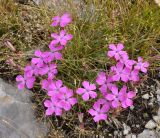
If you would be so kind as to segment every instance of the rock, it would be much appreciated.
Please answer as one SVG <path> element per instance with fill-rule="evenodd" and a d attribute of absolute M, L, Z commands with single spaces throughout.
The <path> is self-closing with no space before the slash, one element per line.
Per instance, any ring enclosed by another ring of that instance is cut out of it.
<path fill-rule="evenodd" d="M 145 128 L 152 129 L 154 129 L 156 127 L 156 123 L 152 120 L 150 120 L 145 126 Z"/>
<path fill-rule="evenodd" d="M 145 129 L 142 133 L 137 136 L 137 138 L 159 138 L 159 134 L 152 130 Z"/>
<path fill-rule="evenodd" d="M 130 105 L 130 110 L 133 110 L 134 108 L 133 104 L 131 107 Z"/>
<path fill-rule="evenodd" d="M 128 134 L 130 135 L 126 135 L 125 138 L 132 138 L 132 134 Z"/>
<path fill-rule="evenodd" d="M 160 95 L 160 89 L 157 89 L 156 92 L 157 95 Z"/>
<path fill-rule="evenodd" d="M 160 5 L 160 0 L 155 0 L 156 3 L 159 7 Z"/>
<path fill-rule="evenodd" d="M 132 138 L 136 138 L 138 137 L 134 134 L 132 134 Z"/>
<path fill-rule="evenodd" d="M 145 94 L 141 97 L 144 99 L 149 99 L 149 94 L 147 94 L 149 93 Z"/>
<path fill-rule="evenodd" d="M 123 135 L 125 135 L 129 134 L 129 133 L 131 129 L 130 127 L 125 124 L 123 124 L 124 130 L 123 131 Z"/>
<path fill-rule="evenodd" d="M 136 138 L 136 135 L 134 134 L 130 134 L 126 136 L 124 137 L 126 138 Z"/>
<path fill-rule="evenodd" d="M 42 0 L 32 0 L 38 5 L 42 2 L 44 1 Z"/>
<path fill-rule="evenodd" d="M 160 124 L 160 116 L 153 116 L 153 120 L 158 124 Z"/>
<path fill-rule="evenodd" d="M 34 111 L 33 109 L 34 105 L 32 104 L 30 100 L 30 94 L 32 93 L 26 90 L 20 91 L 16 88 L 4 82 L 0 79 L 0 137 L 3 138 L 38 138 L 36 137 L 42 138 L 46 136 L 47 130 L 46 126 L 41 122 L 37 122 L 37 121 L 34 115 Z"/>

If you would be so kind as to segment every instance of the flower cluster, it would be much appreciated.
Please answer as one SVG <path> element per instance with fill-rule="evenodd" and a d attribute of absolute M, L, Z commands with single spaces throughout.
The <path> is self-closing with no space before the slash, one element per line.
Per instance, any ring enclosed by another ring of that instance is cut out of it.
<path fill-rule="evenodd" d="M 65 48 L 68 42 L 72 39 L 72 35 L 67 33 L 65 28 L 72 20 L 69 13 L 67 13 L 61 16 L 55 16 L 53 19 L 52 26 L 57 27 L 55 26 L 60 26 L 60 33 L 52 33 L 51 36 L 53 39 L 49 45 L 49 50 L 44 52 L 39 49 L 36 50 L 30 64 L 27 65 L 24 69 L 24 75 L 19 75 L 15 78 L 18 83 L 18 88 L 22 90 L 25 86 L 29 89 L 33 88 L 34 83 L 37 77 L 43 78 L 41 81 L 41 85 L 42 89 L 46 90 L 48 95 L 49 99 L 44 101 L 44 105 L 46 108 L 46 115 L 50 115 L 54 114 L 58 116 L 61 116 L 63 112 L 68 111 L 78 102 L 74 95 L 76 94 L 81 95 L 84 102 L 97 99 L 94 103 L 92 108 L 87 111 L 93 118 L 95 122 L 99 122 L 101 120 L 106 120 L 110 110 L 114 110 L 118 108 L 125 108 L 129 107 L 133 105 L 133 99 L 136 95 L 135 91 L 128 87 L 129 82 L 133 84 L 136 82 L 140 81 L 140 73 L 147 73 L 147 69 L 149 65 L 149 62 L 144 62 L 140 56 L 137 61 L 129 59 L 128 53 L 124 49 L 124 45 L 120 43 L 116 45 L 111 43 L 109 46 L 109 51 L 107 52 L 107 56 L 114 59 L 117 63 L 113 66 L 111 66 L 109 71 L 105 72 L 99 72 L 95 81 L 95 84 L 85 80 L 82 83 L 82 87 L 78 88 L 75 91 L 63 85 L 62 80 L 57 80 L 56 75 L 58 74 L 57 65 L 55 61 L 62 59 L 62 55 L 61 51 Z"/>
<path fill-rule="evenodd" d="M 51 99 L 44 101 L 44 105 L 47 109 L 46 111 L 46 115 L 50 115 L 54 114 L 59 116 L 62 115 L 63 111 L 69 111 L 73 105 L 77 104 L 77 99 L 73 97 L 74 95 L 73 90 L 70 89 L 63 85 L 62 81 L 60 80 L 56 80 L 56 75 L 58 74 L 57 65 L 55 61 L 57 60 L 61 60 L 62 59 L 62 55 L 61 50 L 63 50 L 67 44 L 69 40 L 73 39 L 72 38 L 72 35 L 67 33 L 67 31 L 63 28 L 73 21 L 72 20 L 69 13 L 67 13 L 61 16 L 57 16 L 53 18 L 52 26 L 56 27 L 56 26 L 60 25 L 60 27 L 63 27 L 59 34 L 57 33 L 52 33 L 51 36 L 54 39 L 50 42 L 49 47 L 49 51 L 42 52 L 40 49 L 37 49 L 34 54 L 34 56 L 31 61 L 31 63 L 24 68 L 24 75 L 19 75 L 15 78 L 18 83 L 18 88 L 20 89 L 24 89 L 22 88 L 27 87 L 29 89 L 33 88 L 34 83 L 37 77 L 41 76 L 41 78 L 44 78 L 41 82 L 42 89 L 46 90 L 48 95 Z"/>
<path fill-rule="evenodd" d="M 93 98 L 97 97 L 99 99 L 94 103 L 93 108 L 92 108 L 88 111 L 93 118 L 95 122 L 97 122 L 101 120 L 106 120 L 107 118 L 107 114 L 111 109 L 113 110 L 119 108 L 125 108 L 129 107 L 133 105 L 133 99 L 136 95 L 136 92 L 133 90 L 129 90 L 128 86 L 127 88 L 127 83 L 131 83 L 138 82 L 140 79 L 140 75 L 139 77 L 140 72 L 145 73 L 147 72 L 147 67 L 148 69 L 149 63 L 147 62 L 143 62 L 143 59 L 140 57 L 138 57 L 138 61 L 133 60 L 129 59 L 128 53 L 122 49 L 124 49 L 124 45 L 120 43 L 116 45 L 114 44 L 110 44 L 109 46 L 109 50 L 106 55 L 110 58 L 114 58 L 115 62 L 116 60 L 116 65 L 111 67 L 107 74 L 107 72 L 99 72 L 96 81 L 99 90 L 102 96 L 98 97 L 97 96 L 95 84 L 90 84 L 89 86 L 89 82 L 84 81 L 82 84 L 84 88 L 79 88 L 77 89 L 77 93 L 82 95 L 82 99 L 86 101 L 87 100 L 89 99 L 89 95 L 92 99 Z M 122 88 L 119 88 L 119 84 L 121 84 Z"/>

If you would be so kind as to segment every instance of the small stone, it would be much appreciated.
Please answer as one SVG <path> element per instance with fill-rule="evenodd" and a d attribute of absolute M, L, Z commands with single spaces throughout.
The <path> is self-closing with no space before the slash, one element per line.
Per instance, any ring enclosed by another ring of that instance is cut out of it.
<path fill-rule="evenodd" d="M 137 138 L 159 138 L 159 137 L 155 131 L 146 129 L 144 131 L 137 136 Z"/>
<path fill-rule="evenodd" d="M 118 135 L 118 131 L 114 131 L 114 136 L 117 136 Z"/>
<path fill-rule="evenodd" d="M 156 92 L 157 95 L 160 95 L 160 90 L 159 88 Z"/>
<path fill-rule="evenodd" d="M 125 138 L 132 138 L 132 134 L 128 134 L 130 135 L 126 135 Z"/>
<path fill-rule="evenodd" d="M 149 94 L 147 94 L 149 93 L 145 94 L 141 97 L 144 99 L 149 99 Z"/>
<path fill-rule="evenodd" d="M 130 127 L 125 124 L 123 124 L 124 129 L 123 134 L 125 135 L 129 134 L 129 133 L 131 129 Z"/>
<path fill-rule="evenodd" d="M 160 124 L 160 116 L 153 116 L 153 120 L 158 124 Z"/>
<path fill-rule="evenodd" d="M 132 138 L 136 138 L 138 137 L 134 134 L 132 134 Z"/>
<path fill-rule="evenodd" d="M 152 120 L 150 120 L 145 126 L 145 128 L 152 129 L 154 129 L 156 127 L 156 123 Z"/>
<path fill-rule="evenodd" d="M 133 104 L 131 107 L 130 105 L 130 110 L 133 110 L 134 108 Z"/>

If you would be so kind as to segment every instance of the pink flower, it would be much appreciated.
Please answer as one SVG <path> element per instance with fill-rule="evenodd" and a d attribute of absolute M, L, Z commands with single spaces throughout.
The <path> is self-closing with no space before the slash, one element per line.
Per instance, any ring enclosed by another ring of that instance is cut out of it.
<path fill-rule="evenodd" d="M 57 65 L 53 63 L 49 65 L 48 68 L 48 78 L 53 79 L 58 72 L 57 69 Z"/>
<path fill-rule="evenodd" d="M 46 79 L 41 81 L 41 84 L 42 88 L 48 91 L 50 91 L 51 90 L 50 85 L 53 84 L 53 80 L 48 78 L 46 81 Z"/>
<path fill-rule="evenodd" d="M 98 97 L 97 96 L 97 93 L 93 90 L 96 90 L 96 85 L 95 84 L 91 84 L 87 81 L 83 81 L 82 85 L 83 85 L 84 88 L 78 88 L 77 90 L 77 94 L 82 95 L 82 99 L 85 101 L 88 101 L 89 99 L 89 97 L 94 98 Z"/>
<path fill-rule="evenodd" d="M 107 80 L 106 75 L 106 73 L 104 72 L 99 72 L 96 80 L 97 84 L 101 85 L 105 84 Z"/>
<path fill-rule="evenodd" d="M 62 114 L 62 108 L 58 105 L 60 104 L 56 102 L 58 101 L 55 101 L 52 97 L 51 100 L 48 100 L 44 101 L 44 106 L 47 107 L 46 113 L 44 113 L 48 116 L 53 114 L 54 113 L 56 114 L 54 115 L 61 116 Z"/>
<path fill-rule="evenodd" d="M 45 64 L 43 63 L 48 63 L 49 58 L 48 60 L 49 54 L 49 52 L 41 52 L 40 50 L 36 50 L 35 53 L 36 58 L 32 58 L 32 59 L 31 63 L 37 66 L 37 67 L 41 67 Z"/>
<path fill-rule="evenodd" d="M 125 59 L 129 57 L 128 56 L 125 50 L 124 52 L 123 49 L 124 48 L 123 44 L 119 43 L 117 46 L 117 48 L 115 44 L 110 44 L 109 47 L 111 50 L 112 51 L 108 51 L 107 55 L 112 58 L 113 56 L 116 60 L 120 60 L 121 58 Z"/>
<path fill-rule="evenodd" d="M 48 64 L 45 64 L 44 62 L 43 66 L 39 67 L 39 75 L 43 76 L 43 75 L 47 74 L 49 69 Z"/>
<path fill-rule="evenodd" d="M 60 17 L 61 16 L 56 16 L 51 20 L 53 20 L 52 25 L 53 26 L 57 26 L 59 23 L 61 27 L 65 27 L 67 25 L 72 22 L 72 18 L 71 20 L 70 14 L 66 13 L 64 14 Z"/>
<path fill-rule="evenodd" d="M 57 95 L 57 93 L 59 93 L 62 87 L 63 88 L 62 86 L 63 84 L 64 83 L 60 80 L 56 80 L 58 81 L 54 81 L 54 83 L 53 83 L 49 86 L 50 90 L 48 91 L 48 95 L 52 97 L 55 97 L 53 96 Z"/>
<path fill-rule="evenodd" d="M 71 40 L 73 36 L 70 34 L 66 34 L 66 31 L 65 30 L 61 30 L 60 33 L 60 35 L 55 34 L 57 33 L 53 33 L 52 32 L 51 37 L 55 38 L 54 39 L 51 43 L 55 45 L 56 44 L 60 43 L 61 45 L 65 46 L 69 40 Z"/>
<path fill-rule="evenodd" d="M 134 81 L 135 82 L 139 81 L 139 71 L 135 69 L 131 70 L 133 69 L 125 68 L 124 73 L 129 75 L 126 75 L 126 77 L 128 77 L 126 80 Z"/>
<path fill-rule="evenodd" d="M 133 65 L 137 62 L 133 60 L 128 59 L 130 58 L 129 57 L 125 59 L 121 58 L 123 59 L 120 59 L 120 62 L 124 64 L 127 68 L 132 69 Z"/>
<path fill-rule="evenodd" d="M 147 62 L 143 62 L 143 59 L 140 57 L 138 57 L 138 62 L 135 66 L 134 68 L 138 70 L 141 70 L 142 72 L 147 73 L 147 68 L 149 67 L 149 63 Z"/>
<path fill-rule="evenodd" d="M 52 41 L 49 46 L 49 47 L 51 51 L 50 55 L 53 61 L 54 60 L 61 60 L 62 59 L 62 55 L 59 51 L 63 49 L 65 47 L 61 46 L 54 46 L 56 45 L 52 44 Z"/>
<path fill-rule="evenodd" d="M 112 87 L 111 91 L 113 92 L 109 94 L 107 94 L 105 98 L 109 101 L 110 101 L 113 108 L 115 108 L 119 107 L 120 103 L 119 98 L 119 94 L 118 89 L 116 86 Z M 123 89 L 119 90 L 122 91 L 122 90 Z"/>
<path fill-rule="evenodd" d="M 102 93 L 104 95 L 108 94 L 107 93 L 107 89 L 111 89 L 113 85 L 114 87 L 114 84 L 110 83 L 114 81 L 113 80 L 111 76 L 107 76 L 105 72 L 101 72 L 97 75 L 99 76 L 97 77 L 96 81 L 101 87 L 99 89 Z"/>
<path fill-rule="evenodd" d="M 127 87 L 124 85 L 119 93 L 119 98 L 121 102 L 122 107 L 125 108 L 132 106 L 133 104 L 132 97 L 133 99 L 136 95 L 136 93 L 132 91 L 129 91 L 127 94 L 126 90 L 127 92 Z"/>
<path fill-rule="evenodd" d="M 22 75 L 18 75 L 16 78 L 16 80 L 18 83 L 18 89 L 24 89 L 25 86 L 25 84 L 28 89 L 34 88 L 33 87 L 35 81 L 35 77 L 34 76 L 30 77 L 26 77 L 24 74 L 24 78 Z"/>
<path fill-rule="evenodd" d="M 45 64 L 40 68 L 39 73 L 41 75 L 49 74 L 48 75 L 48 79 L 53 79 L 58 72 L 57 69 L 57 65 L 53 63 L 52 64 L 48 64 L 50 65 Z"/>
<path fill-rule="evenodd" d="M 63 87 L 62 89 L 61 87 L 60 93 L 57 94 L 57 98 L 59 99 L 59 103 L 60 107 L 62 107 L 65 111 L 69 111 L 73 105 L 75 105 L 77 103 L 77 99 L 75 98 L 73 98 L 73 90 L 66 88 L 68 87 Z"/>
<path fill-rule="evenodd" d="M 99 122 L 101 120 L 106 120 L 107 118 L 107 112 L 108 112 L 110 108 L 109 103 L 106 102 L 106 100 L 100 99 L 98 101 L 94 103 L 93 108 L 94 109 L 90 109 L 88 112 L 92 115 L 91 116 L 95 117 L 93 118 L 95 122 Z"/>
<path fill-rule="evenodd" d="M 115 81 L 119 81 L 120 79 L 125 82 L 129 81 L 128 80 L 128 72 L 125 70 L 128 70 L 128 68 L 124 68 L 124 64 L 120 62 L 119 61 L 116 65 L 116 66 L 111 67 L 111 69 L 114 73 L 114 76 L 113 74 L 112 79 Z"/>
<path fill-rule="evenodd" d="M 24 70 L 24 74 L 28 77 L 32 77 L 33 75 L 37 76 L 39 73 L 39 68 L 36 68 L 38 67 L 33 64 L 29 65 L 27 65 Z"/>

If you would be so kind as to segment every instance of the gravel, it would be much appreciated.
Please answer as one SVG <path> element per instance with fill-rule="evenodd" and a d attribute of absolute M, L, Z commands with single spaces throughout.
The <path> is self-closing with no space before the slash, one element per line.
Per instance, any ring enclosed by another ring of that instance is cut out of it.
<path fill-rule="evenodd" d="M 156 128 L 156 123 L 152 120 L 150 120 L 145 126 L 145 128 L 152 129 Z"/>

